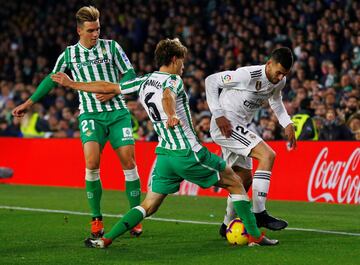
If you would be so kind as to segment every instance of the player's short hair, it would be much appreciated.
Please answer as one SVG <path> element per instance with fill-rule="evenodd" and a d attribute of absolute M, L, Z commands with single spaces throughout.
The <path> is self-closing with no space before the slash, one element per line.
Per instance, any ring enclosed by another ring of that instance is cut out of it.
<path fill-rule="evenodd" d="M 271 55 L 271 60 L 272 60 L 281 64 L 281 66 L 285 68 L 286 70 L 290 70 L 293 64 L 293 57 L 291 49 L 290 49 L 287 47 L 282 47 L 274 50 Z"/>
<path fill-rule="evenodd" d="M 171 63 L 171 60 L 174 56 L 178 58 L 185 58 L 185 57 L 187 53 L 187 48 L 181 43 L 179 39 L 175 38 L 176 39 L 167 39 L 169 38 L 162 40 L 157 44 L 155 51 L 155 60 L 158 67 L 160 67 L 164 65 L 167 66 Z"/>
<path fill-rule="evenodd" d="M 100 16 L 100 13 L 98 9 L 92 6 L 84 6 L 78 10 L 76 14 L 76 18 L 77 26 L 83 26 L 84 22 L 94 22 L 98 20 Z"/>

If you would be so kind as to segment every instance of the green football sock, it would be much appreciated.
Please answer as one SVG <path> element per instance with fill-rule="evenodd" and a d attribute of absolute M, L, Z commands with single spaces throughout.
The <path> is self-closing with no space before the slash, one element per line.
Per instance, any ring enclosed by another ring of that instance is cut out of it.
<path fill-rule="evenodd" d="M 140 189 L 140 181 L 141 180 L 137 179 L 132 181 L 127 181 L 125 182 L 126 188 L 126 192 L 130 207 L 130 209 L 139 205 L 140 205 L 140 198 L 141 194 Z"/>
<path fill-rule="evenodd" d="M 118 221 L 112 228 L 109 232 L 104 235 L 104 238 L 112 239 L 113 240 L 123 234 L 127 231 L 131 229 L 141 222 L 144 218 L 143 212 L 136 207 L 128 211 L 123 217 L 123 218 Z"/>
<path fill-rule="evenodd" d="M 86 189 L 88 202 L 92 213 L 92 217 L 98 217 L 102 216 L 100 208 L 100 204 L 102 193 L 102 187 L 100 179 L 99 180 L 93 181 L 87 181 L 86 179 Z"/>
<path fill-rule="evenodd" d="M 257 226 L 255 217 L 253 213 L 251 211 L 251 206 L 249 201 L 241 200 L 237 200 L 239 201 L 233 201 L 234 208 L 238 216 L 239 216 L 243 223 L 248 233 L 252 236 L 256 238 L 260 237 L 261 235 L 260 231 Z"/>

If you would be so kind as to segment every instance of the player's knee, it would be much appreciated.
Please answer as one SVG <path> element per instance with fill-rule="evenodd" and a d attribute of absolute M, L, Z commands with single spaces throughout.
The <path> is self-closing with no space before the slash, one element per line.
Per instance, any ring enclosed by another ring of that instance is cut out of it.
<path fill-rule="evenodd" d="M 269 152 L 269 160 L 273 162 L 275 161 L 276 156 L 276 152 L 272 149 L 270 149 Z"/>
<path fill-rule="evenodd" d="M 269 161 L 267 162 L 273 163 L 275 160 L 276 154 L 274 150 L 270 148 L 271 149 L 266 150 L 266 152 L 264 152 L 263 157 L 264 161 Z"/>
<path fill-rule="evenodd" d="M 134 160 L 132 159 L 127 159 L 127 160 L 122 162 L 122 166 L 124 170 L 130 170 L 135 168 L 136 166 L 136 164 Z"/>
<path fill-rule="evenodd" d="M 99 167 L 99 162 L 97 160 L 93 159 L 88 159 L 86 162 L 86 168 L 92 170 L 98 169 Z"/>

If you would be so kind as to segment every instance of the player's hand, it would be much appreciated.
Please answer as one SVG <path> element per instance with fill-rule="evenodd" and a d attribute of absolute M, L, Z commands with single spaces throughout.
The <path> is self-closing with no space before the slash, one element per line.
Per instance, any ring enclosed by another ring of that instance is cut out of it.
<path fill-rule="evenodd" d="M 285 129 L 285 135 L 287 138 L 289 146 L 287 147 L 290 149 L 295 149 L 297 145 L 295 135 L 295 130 L 293 124 L 289 124 Z"/>
<path fill-rule="evenodd" d="M 63 86 L 67 87 L 71 87 L 71 84 L 73 81 L 68 75 L 62 72 L 59 72 L 52 75 L 51 74 L 51 79 L 55 82 Z"/>
<path fill-rule="evenodd" d="M 232 127 L 231 123 L 225 116 L 221 116 L 221 117 L 216 118 L 216 123 L 222 134 L 224 136 L 227 138 L 229 138 L 231 135 L 232 131 Z"/>
<path fill-rule="evenodd" d="M 173 128 L 177 125 L 181 125 L 181 122 L 179 118 L 175 115 L 170 117 L 169 117 L 166 123 L 166 127 L 167 129 L 169 128 Z"/>
<path fill-rule="evenodd" d="M 114 94 L 96 94 L 96 98 L 102 103 L 103 103 L 111 99 L 116 95 Z"/>
<path fill-rule="evenodd" d="M 16 107 L 12 110 L 12 115 L 16 117 L 23 117 L 28 110 L 28 108 L 31 106 L 26 102 Z"/>

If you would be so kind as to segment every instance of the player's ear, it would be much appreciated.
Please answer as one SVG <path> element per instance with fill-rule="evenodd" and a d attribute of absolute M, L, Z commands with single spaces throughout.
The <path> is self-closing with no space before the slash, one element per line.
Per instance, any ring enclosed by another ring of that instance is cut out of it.
<path fill-rule="evenodd" d="M 79 36 L 81 32 L 81 27 L 79 26 L 77 26 L 77 32 Z"/>

